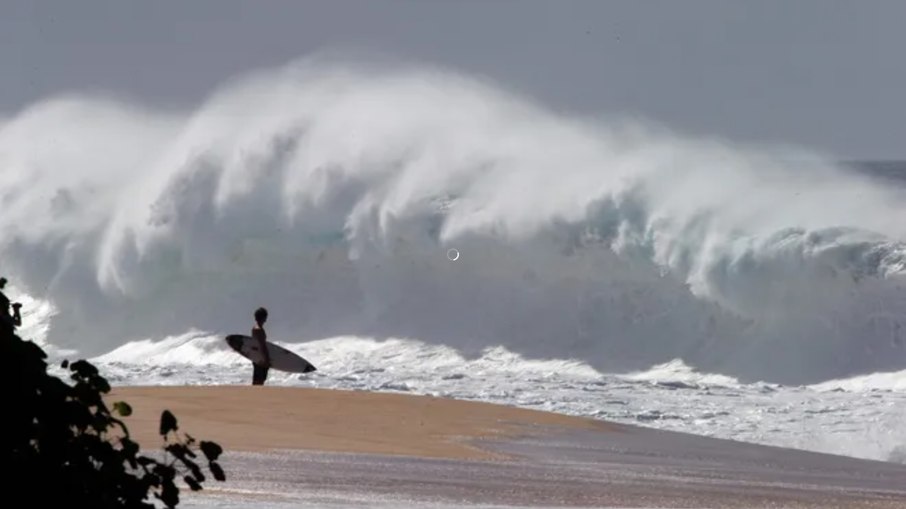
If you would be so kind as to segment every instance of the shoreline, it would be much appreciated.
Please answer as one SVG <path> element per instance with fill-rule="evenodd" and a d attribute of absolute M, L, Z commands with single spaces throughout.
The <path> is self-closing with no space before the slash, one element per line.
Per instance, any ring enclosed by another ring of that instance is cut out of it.
<path fill-rule="evenodd" d="M 906 466 L 889 463 L 740 442 L 487 403 L 409 394 L 272 386 L 133 386 L 113 388 L 108 401 L 124 400 L 133 407 L 133 415 L 122 419 L 143 449 L 152 449 L 161 439 L 157 433 L 160 414 L 166 408 L 178 418 L 179 431 L 221 444 L 228 483 L 186 495 L 200 501 L 221 497 L 218 507 L 274 508 L 279 507 L 459 507 L 463 505 L 589 507 L 751 508 L 782 507 L 794 509 L 863 508 L 889 509 L 906 507 Z"/>

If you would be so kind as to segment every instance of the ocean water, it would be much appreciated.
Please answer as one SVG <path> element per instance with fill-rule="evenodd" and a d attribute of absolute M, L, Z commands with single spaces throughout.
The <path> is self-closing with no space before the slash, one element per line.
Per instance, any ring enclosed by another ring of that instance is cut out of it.
<path fill-rule="evenodd" d="M 906 173 L 903 164 L 853 165 L 801 147 L 751 145 L 726 139 L 693 137 L 626 118 L 577 118 L 558 113 L 495 84 L 443 69 L 339 59 L 307 59 L 281 68 L 264 70 L 225 83 L 194 109 L 174 110 L 98 96 L 70 95 L 48 98 L 0 121 L 0 269 L 11 281 L 10 295 L 25 303 L 23 335 L 41 343 L 57 358 L 90 357 L 118 384 L 249 384 L 252 368 L 225 347 L 223 334 L 249 331 L 255 307 L 270 309 L 269 337 L 310 359 L 320 370 L 304 377 L 273 372 L 273 384 L 408 392 L 505 403 L 754 442 L 899 462 L 906 461 Z"/>

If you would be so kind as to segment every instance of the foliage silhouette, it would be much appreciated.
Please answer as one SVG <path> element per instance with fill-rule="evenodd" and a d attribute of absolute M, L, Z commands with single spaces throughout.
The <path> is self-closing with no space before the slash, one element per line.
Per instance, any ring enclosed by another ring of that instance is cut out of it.
<path fill-rule="evenodd" d="M 124 401 L 117 401 L 108 406 L 105 397 L 112 387 L 95 366 L 84 360 L 62 363 L 61 368 L 68 370 L 72 383 L 67 383 L 48 372 L 47 355 L 36 343 L 21 339 L 11 327 L 0 326 L 0 384 L 12 398 L 0 418 L 6 431 L 0 446 L 0 462 L 7 467 L 7 474 L 3 476 L 4 496 L 9 500 L 17 494 L 26 498 L 29 504 L 39 508 L 42 503 L 56 507 L 127 508 L 154 508 L 157 501 L 172 509 L 180 503 L 180 479 L 192 490 L 200 490 L 206 480 L 202 467 L 206 466 L 216 480 L 224 482 L 225 476 L 218 460 L 223 451 L 218 444 L 208 441 L 197 442 L 191 435 L 179 433 L 178 420 L 170 411 L 162 411 L 159 430 L 164 444 L 156 456 L 142 454 L 140 446 L 132 439 L 126 424 L 119 418 L 131 415 L 132 407 Z M 202 451 L 203 459 L 198 457 L 197 450 Z"/>

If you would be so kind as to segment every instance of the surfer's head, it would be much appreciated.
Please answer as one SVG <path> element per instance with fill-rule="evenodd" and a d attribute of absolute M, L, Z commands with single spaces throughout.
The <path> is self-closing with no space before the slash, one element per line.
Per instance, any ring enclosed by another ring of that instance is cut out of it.
<path fill-rule="evenodd" d="M 0 277 L 0 289 L 1 289 L 5 287 L 7 283 L 7 279 L 4 277 Z"/>
<path fill-rule="evenodd" d="M 259 307 L 254 314 L 255 319 L 257 323 L 262 324 L 267 320 L 268 315 L 268 311 L 263 307 Z"/>

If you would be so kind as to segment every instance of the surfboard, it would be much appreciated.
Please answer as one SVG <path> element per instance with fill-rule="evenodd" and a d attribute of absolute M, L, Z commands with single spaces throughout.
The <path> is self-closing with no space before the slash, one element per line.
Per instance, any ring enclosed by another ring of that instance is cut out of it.
<path fill-rule="evenodd" d="M 266 341 L 271 362 L 270 367 L 277 370 L 296 373 L 307 373 L 316 371 L 315 366 L 302 357 L 279 345 Z M 226 335 L 226 341 L 232 349 L 253 362 L 260 362 L 264 360 L 258 341 L 248 335 L 236 334 Z"/>

